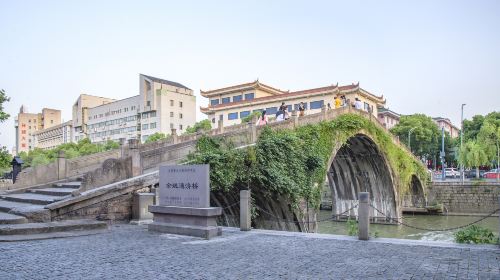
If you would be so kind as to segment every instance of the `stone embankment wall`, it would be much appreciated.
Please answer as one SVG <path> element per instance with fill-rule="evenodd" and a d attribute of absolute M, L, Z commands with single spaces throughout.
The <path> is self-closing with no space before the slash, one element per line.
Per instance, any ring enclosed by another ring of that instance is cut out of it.
<path fill-rule="evenodd" d="M 498 200 L 500 192 L 500 183 L 479 183 L 467 182 L 463 185 L 459 182 L 434 182 L 428 189 L 428 200 L 430 204 L 437 202 L 443 204 L 449 213 L 462 214 L 488 214 L 494 211 L 500 207 Z"/>

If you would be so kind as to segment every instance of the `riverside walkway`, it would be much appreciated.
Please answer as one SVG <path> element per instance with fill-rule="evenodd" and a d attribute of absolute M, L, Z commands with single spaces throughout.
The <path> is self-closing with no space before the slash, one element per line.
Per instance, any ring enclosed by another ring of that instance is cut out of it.
<path fill-rule="evenodd" d="M 242 232 L 234 228 L 224 228 L 222 237 L 206 240 L 196 238 L 148 232 L 146 226 L 118 225 L 111 226 L 110 232 L 101 234 L 66 238 L 6 243 L 0 243 L 0 279 L 500 279 L 500 248 L 496 246 L 478 246 L 378 238 L 367 241 L 358 241 L 355 237 L 260 230 Z"/>

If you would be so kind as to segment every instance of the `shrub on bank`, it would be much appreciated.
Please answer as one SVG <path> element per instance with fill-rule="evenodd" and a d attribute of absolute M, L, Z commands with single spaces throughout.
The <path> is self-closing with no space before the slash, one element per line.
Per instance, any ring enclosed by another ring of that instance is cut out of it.
<path fill-rule="evenodd" d="M 500 239 L 496 238 L 492 231 L 488 229 L 476 225 L 472 225 L 464 229 L 460 230 L 454 234 L 455 242 L 459 243 L 476 244 L 498 244 L 499 240 Z"/>

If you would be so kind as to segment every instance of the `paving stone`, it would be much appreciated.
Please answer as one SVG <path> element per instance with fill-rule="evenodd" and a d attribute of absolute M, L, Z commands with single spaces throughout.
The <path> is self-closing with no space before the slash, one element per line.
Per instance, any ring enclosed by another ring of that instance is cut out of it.
<path fill-rule="evenodd" d="M 333 237 L 315 234 L 293 234 L 285 232 L 259 231 L 242 232 L 225 228 L 222 237 L 206 240 L 190 237 L 148 232 L 146 226 L 116 225 L 105 234 L 25 242 L 3 243 L 0 247 L 0 279 L 187 279 L 454 279 L 473 278 L 500 279 L 500 274 L 489 267 L 500 262 L 500 250 L 491 247 L 442 245 L 431 246 L 420 243 L 397 243 L 373 241 L 364 242 L 348 237 Z M 463 266 L 475 259 L 475 266 Z M 461 268 L 457 275 L 456 268 L 457 264 Z M 440 270 L 441 266 L 449 270 Z"/>

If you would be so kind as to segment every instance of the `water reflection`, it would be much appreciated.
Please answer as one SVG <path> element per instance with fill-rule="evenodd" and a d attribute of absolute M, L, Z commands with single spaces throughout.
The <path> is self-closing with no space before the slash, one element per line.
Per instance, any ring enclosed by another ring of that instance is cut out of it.
<path fill-rule="evenodd" d="M 370 231 L 372 234 L 377 233 L 379 237 L 423 240 L 434 241 L 446 241 L 453 242 L 453 234 L 457 230 L 444 232 L 428 231 L 423 231 L 403 226 L 371 224 Z M 404 223 L 423 228 L 430 228 L 435 229 L 450 228 L 464 225 L 477 220 L 482 217 L 466 216 L 452 216 L 404 215 Z M 319 223 L 319 233 L 326 233 L 343 235 L 347 235 L 346 222 L 336 222 L 328 221 Z M 499 217 L 490 217 L 476 224 L 494 231 L 493 232 L 498 237 L 499 221 Z M 319 219 L 327 218 L 331 215 L 331 211 L 327 210 L 320 211 Z"/>

